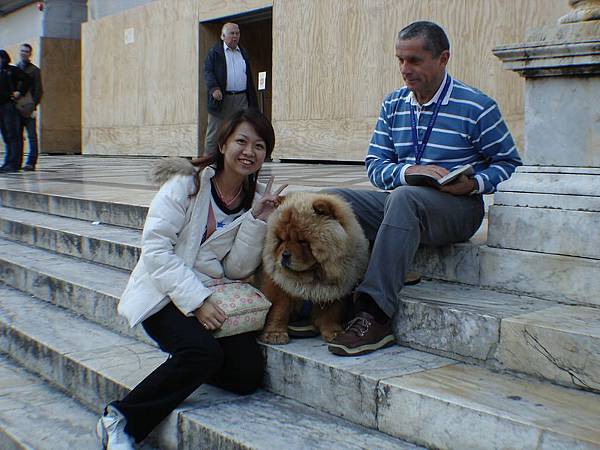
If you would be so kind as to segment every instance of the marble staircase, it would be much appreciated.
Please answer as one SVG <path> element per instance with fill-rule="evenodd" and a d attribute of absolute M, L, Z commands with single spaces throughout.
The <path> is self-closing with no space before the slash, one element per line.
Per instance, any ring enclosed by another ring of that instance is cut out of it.
<path fill-rule="evenodd" d="M 600 448 L 600 310 L 592 305 L 574 305 L 482 288 L 471 273 L 484 246 L 472 242 L 441 249 L 421 249 L 418 263 L 431 278 L 403 291 L 402 312 L 397 322 L 397 338 L 403 344 L 360 358 L 340 358 L 330 354 L 320 339 L 296 340 L 285 346 L 264 346 L 267 363 L 265 390 L 248 397 L 238 397 L 210 387 L 202 387 L 161 425 L 149 442 L 160 448 L 329 448 L 517 448 Z M 166 358 L 140 330 L 130 330 L 116 312 L 116 304 L 139 253 L 140 228 L 147 208 L 142 205 L 93 200 L 82 196 L 29 192 L 25 189 L 0 188 L 0 354 L 0 369 L 10 375 L 0 377 L 0 411 L 0 448 L 94 448 L 93 425 L 105 402 L 123 395 Z M 70 439 L 57 439 L 52 429 L 71 430 Z M 27 426 L 37 426 L 36 433 L 26 433 Z"/>

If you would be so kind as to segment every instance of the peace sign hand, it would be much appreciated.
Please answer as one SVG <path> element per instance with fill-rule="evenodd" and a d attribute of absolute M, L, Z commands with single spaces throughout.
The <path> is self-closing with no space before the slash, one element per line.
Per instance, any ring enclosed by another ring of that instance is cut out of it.
<path fill-rule="evenodd" d="M 251 212 L 254 217 L 259 220 L 266 221 L 270 214 L 276 209 L 279 204 L 278 195 L 288 186 L 287 184 L 281 185 L 273 194 L 271 191 L 274 180 L 274 176 L 271 176 L 267 184 L 265 191 L 260 199 L 255 202 Z"/>

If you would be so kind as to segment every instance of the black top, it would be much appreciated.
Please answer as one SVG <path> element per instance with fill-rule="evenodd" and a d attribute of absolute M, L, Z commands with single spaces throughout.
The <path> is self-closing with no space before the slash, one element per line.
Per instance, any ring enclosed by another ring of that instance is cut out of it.
<path fill-rule="evenodd" d="M 222 211 L 228 215 L 239 213 L 243 208 L 243 200 L 239 206 L 233 209 L 228 208 L 224 203 L 220 197 L 218 193 L 213 180 L 211 178 L 211 193 L 214 200 L 217 205 Z M 242 192 L 243 197 L 244 192 Z"/>
<path fill-rule="evenodd" d="M 12 65 L 4 65 L 0 70 L 0 105 L 12 100 L 11 99 L 12 92 L 19 91 L 22 95 L 26 93 L 30 86 L 31 80 L 27 74 L 17 67 Z"/>
<path fill-rule="evenodd" d="M 22 60 L 17 66 L 27 74 L 31 78 L 31 82 L 30 91 L 32 98 L 36 105 L 40 103 L 43 93 L 43 89 L 41 75 L 41 71 L 38 67 L 33 64 L 29 62 L 25 64 Z"/>

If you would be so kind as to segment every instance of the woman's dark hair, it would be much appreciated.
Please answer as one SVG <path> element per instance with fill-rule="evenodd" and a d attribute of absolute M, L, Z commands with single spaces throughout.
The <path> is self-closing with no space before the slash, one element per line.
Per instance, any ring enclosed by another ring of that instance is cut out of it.
<path fill-rule="evenodd" d="M 217 173 L 224 169 L 224 156 L 219 149 L 225 144 L 227 140 L 239 125 L 246 122 L 252 126 L 260 138 L 264 140 L 266 147 L 266 159 L 270 159 L 275 143 L 275 134 L 272 126 L 269 120 L 259 111 L 252 108 L 237 111 L 224 121 L 220 127 L 217 140 L 218 147 L 216 151 L 207 156 L 192 160 L 192 164 L 199 169 L 195 176 L 195 189 L 190 198 L 198 194 L 200 187 L 200 172 L 205 168 L 209 166 L 214 167 Z M 258 176 L 259 171 L 249 175 L 243 187 L 244 193 L 243 207 L 248 210 L 251 208 L 255 193 Z"/>
<path fill-rule="evenodd" d="M 0 49 L 0 58 L 4 60 L 6 65 L 10 64 L 11 60 L 10 55 L 4 49 Z"/>

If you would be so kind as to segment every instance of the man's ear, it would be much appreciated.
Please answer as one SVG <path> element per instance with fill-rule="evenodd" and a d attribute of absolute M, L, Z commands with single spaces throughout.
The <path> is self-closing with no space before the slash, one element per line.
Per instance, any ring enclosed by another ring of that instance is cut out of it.
<path fill-rule="evenodd" d="M 449 50 L 444 50 L 440 55 L 440 62 L 443 66 L 445 68 L 448 63 L 450 58 L 450 54 Z"/>

